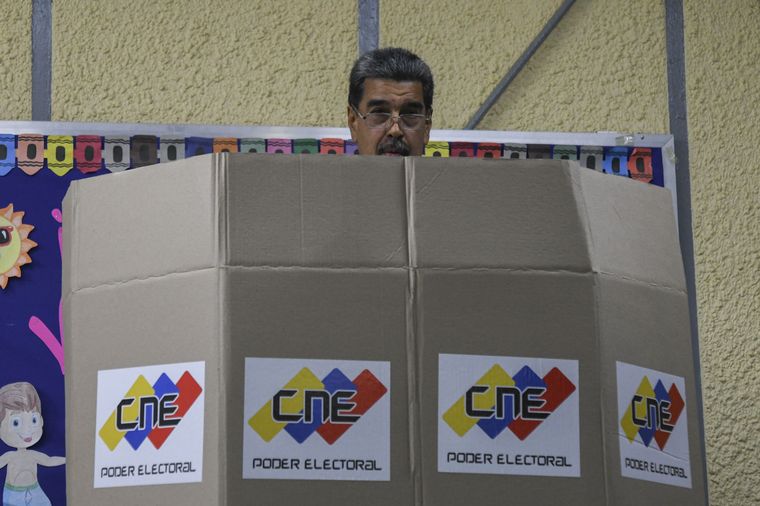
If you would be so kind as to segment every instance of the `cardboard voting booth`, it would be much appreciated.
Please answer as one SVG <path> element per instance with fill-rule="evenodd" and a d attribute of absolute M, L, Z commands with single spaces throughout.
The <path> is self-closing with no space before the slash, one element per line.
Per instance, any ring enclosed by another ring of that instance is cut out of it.
<path fill-rule="evenodd" d="M 67 496 L 71 504 L 116 506 L 137 504 L 230 505 L 252 504 L 371 505 L 554 504 L 559 497 L 567 505 L 704 504 L 687 299 L 669 192 L 589 170 L 565 160 L 502 160 L 309 156 L 223 153 L 198 157 L 73 183 L 64 203 L 64 305 L 67 341 Z"/>

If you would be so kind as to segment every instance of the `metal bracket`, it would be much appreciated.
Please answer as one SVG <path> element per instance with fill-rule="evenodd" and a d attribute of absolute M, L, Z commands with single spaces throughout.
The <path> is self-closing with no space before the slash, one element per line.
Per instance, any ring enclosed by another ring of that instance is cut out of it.
<path fill-rule="evenodd" d="M 379 0 L 358 0 L 358 26 L 359 54 L 379 48 Z"/>
<path fill-rule="evenodd" d="M 684 21 L 682 0 L 665 0 L 666 45 L 667 57 L 668 95 L 670 129 L 674 138 L 674 152 L 678 165 L 675 175 L 677 202 L 677 215 L 679 227 L 679 237 L 684 266 L 691 323 L 692 349 L 693 349 L 697 405 L 701 447 L 706 504 L 709 504 L 703 405 L 697 312 L 695 266 L 692 230 L 691 203 L 686 90 L 684 47 Z"/>
<path fill-rule="evenodd" d="M 51 85 L 52 67 L 52 0 L 32 0 L 32 120 L 39 121 L 51 121 L 51 97 L 52 89 Z"/>
<path fill-rule="evenodd" d="M 478 125 L 493 106 L 498 100 L 506 89 L 553 30 L 559 23 L 570 7 L 574 4 L 575 0 L 565 0 L 547 22 L 541 31 L 534 39 L 497 85 L 485 101 L 467 123 L 464 129 L 469 130 L 474 129 Z"/>

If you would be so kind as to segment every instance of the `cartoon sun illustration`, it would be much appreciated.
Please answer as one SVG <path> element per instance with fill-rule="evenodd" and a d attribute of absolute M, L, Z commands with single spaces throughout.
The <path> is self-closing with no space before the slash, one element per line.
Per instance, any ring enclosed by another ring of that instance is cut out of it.
<path fill-rule="evenodd" d="M 36 227 L 21 222 L 25 212 L 13 212 L 13 203 L 7 207 L 0 209 L 0 288 L 5 289 L 10 277 L 21 277 L 21 266 L 32 262 L 28 252 L 38 244 L 28 238 L 29 233 Z"/>

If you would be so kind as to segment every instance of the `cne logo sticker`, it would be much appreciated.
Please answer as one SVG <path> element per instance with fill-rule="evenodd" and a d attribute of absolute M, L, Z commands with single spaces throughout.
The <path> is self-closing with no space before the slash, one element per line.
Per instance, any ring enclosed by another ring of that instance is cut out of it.
<path fill-rule="evenodd" d="M 95 487 L 142 485 L 201 481 L 202 473 L 204 362 L 196 362 L 103 371 L 98 372 L 97 426 L 95 456 Z"/>
<path fill-rule="evenodd" d="M 315 432 L 326 442 L 332 445 L 372 407 L 388 390 L 369 370 L 365 369 L 351 381 L 340 369 L 335 368 L 321 380 L 310 370 L 304 367 L 259 410 L 247 423 L 268 443 L 283 429 L 300 445 Z"/>
<path fill-rule="evenodd" d="M 244 449 L 243 478 L 389 480 L 390 425 L 389 394 L 390 363 L 381 362 L 246 358 Z"/>
<path fill-rule="evenodd" d="M 440 354 L 439 359 L 439 442 L 438 466 L 440 472 L 459 472 L 556 476 L 580 476 L 577 385 L 578 371 L 577 361 L 533 358 L 456 355 Z"/>
<path fill-rule="evenodd" d="M 175 384 L 166 373 L 162 373 L 152 386 L 141 373 L 98 432 L 99 436 L 112 452 L 124 438 L 134 450 L 138 449 L 147 438 L 157 450 L 161 447 L 200 395 L 203 389 L 189 372 L 185 371 Z"/>
<path fill-rule="evenodd" d="M 570 396 L 577 388 L 557 367 L 552 368 L 543 378 L 539 376 L 528 366 L 523 366 L 512 378 L 500 365 L 496 364 L 472 386 L 455 402 L 443 416 L 448 425 L 462 437 L 476 424 L 491 440 L 497 438 L 506 427 L 518 438 L 523 441 Z"/>
<path fill-rule="evenodd" d="M 685 383 L 683 378 L 665 373 L 617 361 L 618 407 L 620 439 L 621 471 L 623 476 L 672 485 L 691 488 L 687 422 L 684 413 L 686 406 L 684 398 Z"/>
<path fill-rule="evenodd" d="M 666 389 L 662 381 L 658 379 L 654 387 L 649 379 L 645 374 L 640 384 L 620 422 L 622 428 L 629 442 L 633 443 L 638 438 L 647 448 L 654 441 L 660 450 L 664 451 L 668 441 L 681 415 L 685 404 L 681 394 L 675 383 L 671 384 L 669 389 Z"/>

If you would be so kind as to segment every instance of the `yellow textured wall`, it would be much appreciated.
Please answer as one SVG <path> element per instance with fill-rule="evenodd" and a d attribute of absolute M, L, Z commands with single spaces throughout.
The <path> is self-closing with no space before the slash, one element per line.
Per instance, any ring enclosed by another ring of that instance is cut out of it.
<path fill-rule="evenodd" d="M 31 0 L 0 0 L 0 56 L 0 120 L 31 120 Z"/>
<path fill-rule="evenodd" d="M 707 438 L 708 468 L 713 505 L 760 505 L 760 328 L 760 3 L 756 0 L 706 0 L 685 2 L 686 66 L 694 240 L 696 253 L 697 286 Z"/>
<path fill-rule="evenodd" d="M 81 121 L 306 125 L 339 126 L 344 124 L 347 73 L 357 53 L 357 0 L 226 0 L 117 0 L 105 2 L 54 0 L 52 119 Z M 684 0 L 693 214 L 711 505 L 736 506 L 760 504 L 760 365 L 760 133 L 760 5 L 757 0 Z M 580 0 L 572 8 L 479 127 L 500 130 L 668 132 L 668 118 L 664 8 L 662 0 Z M 422 55 L 433 67 L 437 84 L 434 127 L 461 128 L 555 10 L 562 0 L 380 0 L 381 45 L 403 45 Z M 30 118 L 31 0 L 0 0 L 0 54 L 6 55 L 0 63 L 0 120 Z"/>
<path fill-rule="evenodd" d="M 195 0 L 116 0 L 95 3 L 88 0 L 56 0 L 54 4 L 52 118 L 58 120 L 128 122 L 321 125 L 335 125 L 344 121 L 347 88 L 344 80 L 357 53 L 356 0 L 333 0 L 326 2 L 303 0 L 272 1 L 254 0 L 217 1 Z"/>
<path fill-rule="evenodd" d="M 545 131 L 605 131 L 667 132 L 667 91 L 663 3 L 659 1 L 585 0 L 575 4 L 480 125 L 481 129 Z M 463 2 L 456 0 L 381 0 L 381 44 L 409 47 L 428 61 L 434 70 L 439 88 L 434 116 L 435 126 L 441 128 L 462 128 L 506 72 L 538 33 L 560 4 L 562 0 L 516 0 L 500 2 L 481 0 Z"/>

